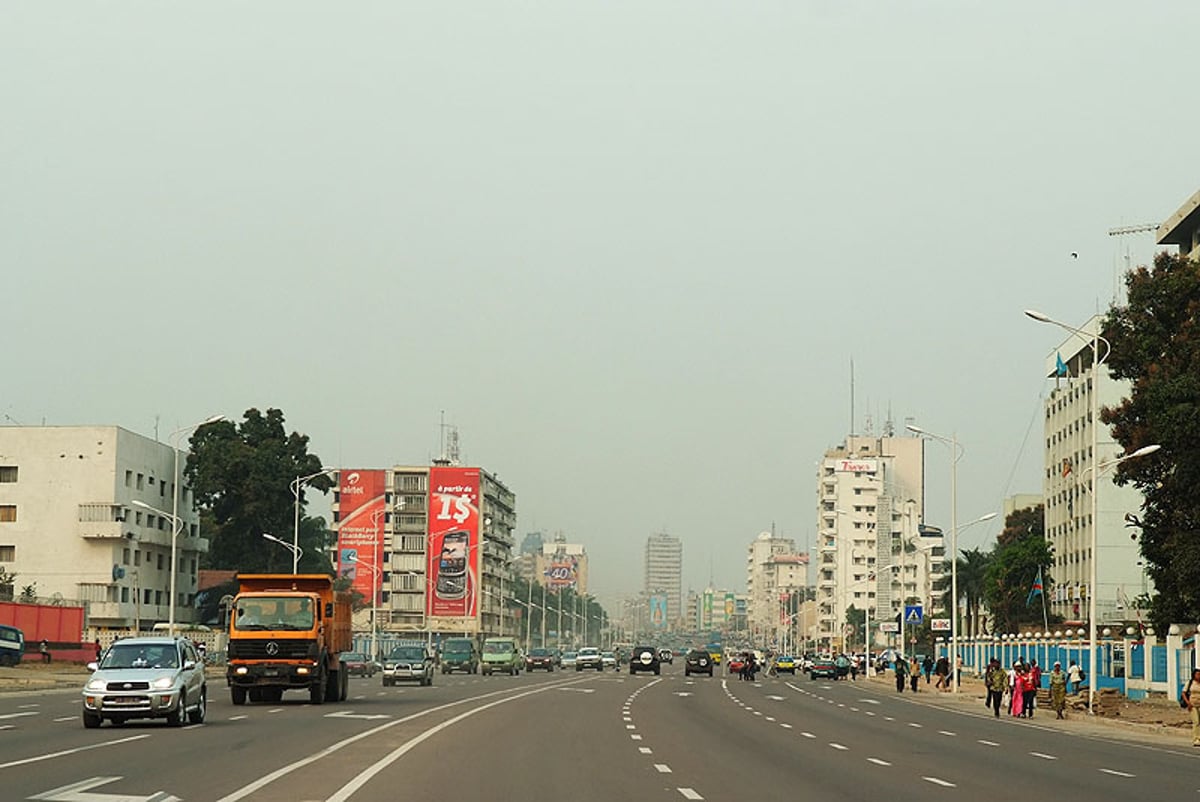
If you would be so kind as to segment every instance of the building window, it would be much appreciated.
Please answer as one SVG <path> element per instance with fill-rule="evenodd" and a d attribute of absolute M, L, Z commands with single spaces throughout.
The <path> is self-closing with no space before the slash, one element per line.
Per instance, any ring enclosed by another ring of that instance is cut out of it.
<path fill-rule="evenodd" d="M 132 486 L 132 478 L 133 472 L 130 470 L 125 470 L 125 485 L 127 488 Z"/>
<path fill-rule="evenodd" d="M 142 490 L 144 487 L 144 474 L 138 473 L 137 475 L 136 486 L 138 490 Z"/>
<path fill-rule="evenodd" d="M 18 466 L 0 466 L 0 483 L 16 483 L 18 480 Z"/>
<path fill-rule="evenodd" d="M 121 587 L 120 600 L 123 603 L 127 603 L 129 600 L 129 587 Z"/>
<path fill-rule="evenodd" d="M 15 562 L 15 545 L 0 545 L 0 562 Z"/>
<path fill-rule="evenodd" d="M 160 553 L 157 557 L 157 569 L 162 570 L 164 566 L 164 555 Z"/>
<path fill-rule="evenodd" d="M 17 510 L 16 505 L 0 505 L 0 523 L 9 523 L 16 522 L 17 518 Z"/>

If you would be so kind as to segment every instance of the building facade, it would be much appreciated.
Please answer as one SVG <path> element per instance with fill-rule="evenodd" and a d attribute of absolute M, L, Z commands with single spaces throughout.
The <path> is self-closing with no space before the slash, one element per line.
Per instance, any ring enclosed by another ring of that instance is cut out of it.
<path fill-rule="evenodd" d="M 649 536 L 646 543 L 644 557 L 644 578 L 643 591 L 647 598 L 665 597 L 665 620 L 668 627 L 674 628 L 680 620 L 682 612 L 682 544 L 680 539 L 665 533 L 657 533 Z"/>
<path fill-rule="evenodd" d="M 848 648 L 855 644 L 865 644 L 865 633 L 849 629 L 846 609 L 867 610 L 870 615 L 872 646 L 885 642 L 875 622 L 893 620 L 907 604 L 919 603 L 928 611 L 940 606 L 942 594 L 933 588 L 948 569 L 941 531 L 924 525 L 924 441 L 916 437 L 849 436 L 844 444 L 826 451 L 818 467 L 817 496 L 818 557 L 816 583 L 817 618 L 815 636 L 819 649 Z"/>
<path fill-rule="evenodd" d="M 1054 550 L 1053 586 L 1046 592 L 1051 611 L 1069 622 L 1086 622 L 1090 600 L 1091 547 L 1094 525 L 1096 529 L 1097 611 L 1099 623 L 1117 623 L 1132 618 L 1131 603 L 1139 594 L 1152 592 L 1152 586 L 1140 563 L 1139 548 L 1125 524 L 1124 515 L 1141 510 L 1142 494 L 1134 488 L 1114 485 L 1111 471 L 1101 472 L 1098 482 L 1092 475 L 1096 465 L 1118 457 L 1121 451 L 1108 426 L 1100 423 L 1096 433 L 1098 454 L 1092 454 L 1092 392 L 1097 392 L 1099 406 L 1116 405 L 1129 391 L 1128 382 L 1114 380 L 1102 366 L 1098 372 L 1093 364 L 1092 338 L 1103 319 L 1096 315 L 1081 327 L 1082 336 L 1072 336 L 1047 357 L 1046 374 L 1054 384 L 1045 401 L 1044 433 L 1045 465 L 1043 481 L 1046 538 Z M 1095 487 L 1098 520 L 1092 521 L 1091 488 Z M 1065 367 L 1065 375 L 1060 375 L 1059 358 Z"/>
<path fill-rule="evenodd" d="M 176 453 L 170 446 L 115 426 L 11 427 L 0 427 L 0 566 L 15 576 L 14 590 L 31 587 L 39 600 L 61 600 L 85 605 L 89 624 L 99 627 L 147 629 L 170 618 L 172 540 L 176 550 L 175 621 L 181 623 L 193 622 L 200 559 L 208 550 L 208 541 L 201 537 L 192 490 L 176 474 Z M 177 506 L 178 534 L 171 520 L 177 482 L 180 486 Z M 178 469 L 182 473 L 185 455 L 179 454 Z"/>
<path fill-rule="evenodd" d="M 797 552 L 794 540 L 775 536 L 769 532 L 762 532 L 748 545 L 747 568 L 748 623 L 752 643 L 763 643 L 778 648 L 795 640 L 799 606 L 803 599 L 807 578 L 808 554 Z"/>

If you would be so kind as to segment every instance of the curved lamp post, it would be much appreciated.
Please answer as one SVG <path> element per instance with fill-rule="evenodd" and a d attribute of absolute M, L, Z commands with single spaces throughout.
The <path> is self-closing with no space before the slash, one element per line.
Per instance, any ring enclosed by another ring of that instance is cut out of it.
<path fill-rule="evenodd" d="M 202 426 L 224 420 L 224 415 L 217 414 L 191 425 L 179 428 L 170 434 L 169 438 L 174 457 L 172 511 L 170 516 L 173 521 L 173 525 L 182 531 L 182 523 L 178 515 L 179 493 L 179 456 L 178 439 L 184 433 Z M 170 588 L 169 621 L 169 632 L 174 636 L 174 618 L 176 591 L 176 578 L 178 570 L 177 561 L 177 540 L 178 530 L 172 537 Z"/>
<path fill-rule="evenodd" d="M 334 468 L 327 468 L 305 476 L 298 476 L 289 484 L 294 497 L 294 503 L 293 556 L 294 554 L 292 574 L 298 573 L 298 564 L 300 551 L 298 541 L 300 510 L 300 489 L 304 483 L 321 476 L 335 473 L 340 469 Z"/>

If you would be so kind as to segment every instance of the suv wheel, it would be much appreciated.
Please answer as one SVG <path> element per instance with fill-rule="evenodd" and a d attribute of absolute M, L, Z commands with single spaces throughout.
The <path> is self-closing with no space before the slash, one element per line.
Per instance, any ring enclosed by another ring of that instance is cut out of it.
<path fill-rule="evenodd" d="M 198 725 L 204 723 L 206 712 L 206 689 L 202 687 L 196 708 L 188 713 L 188 722 L 194 725 Z"/>
<path fill-rule="evenodd" d="M 181 690 L 179 699 L 176 707 L 167 715 L 166 720 L 168 725 L 174 727 L 182 726 L 186 717 L 185 715 L 186 705 L 186 692 Z"/>
<path fill-rule="evenodd" d="M 89 729 L 100 728 L 102 721 L 102 717 L 98 714 L 91 713 L 85 710 L 82 714 L 82 723 L 85 728 Z"/>

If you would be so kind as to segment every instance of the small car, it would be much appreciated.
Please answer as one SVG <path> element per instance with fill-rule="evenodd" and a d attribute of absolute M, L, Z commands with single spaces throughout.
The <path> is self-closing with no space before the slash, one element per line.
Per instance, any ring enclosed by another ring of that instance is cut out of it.
<path fill-rule="evenodd" d="M 635 646 L 631 653 L 629 665 L 629 671 L 631 675 L 640 671 L 652 671 L 656 676 L 661 674 L 661 665 L 658 656 L 657 649 L 651 646 Z"/>
<path fill-rule="evenodd" d="M 342 654 L 341 659 L 342 663 L 346 666 L 347 676 L 373 677 L 377 670 L 377 664 L 367 654 L 360 652 L 347 652 Z"/>
<path fill-rule="evenodd" d="M 206 716 L 207 692 L 203 663 L 189 638 L 161 637 L 128 637 L 113 643 L 98 662 L 89 663 L 88 668 L 93 672 L 82 692 L 82 723 L 85 728 L 98 728 L 105 718 L 116 726 L 130 719 L 164 718 L 169 726 L 181 726 L 186 722 L 202 724 Z"/>
<path fill-rule="evenodd" d="M 615 653 L 611 651 L 604 651 L 602 655 L 603 668 L 606 670 L 608 669 L 619 670 Z"/>
<path fill-rule="evenodd" d="M 564 669 L 576 667 L 577 652 L 573 651 L 567 651 L 562 653 L 559 663 L 560 667 Z"/>
<path fill-rule="evenodd" d="M 836 664 L 833 658 L 819 657 L 813 660 L 811 668 L 809 670 L 810 680 L 814 680 L 821 677 L 837 680 L 838 670 Z"/>
<path fill-rule="evenodd" d="M 527 671 L 532 671 L 536 669 L 546 670 L 548 672 L 554 672 L 555 664 L 554 656 L 551 650 L 544 648 L 534 648 L 529 651 L 525 658 L 525 667 Z"/>
<path fill-rule="evenodd" d="M 685 676 L 689 676 L 695 673 L 706 674 L 711 678 L 713 675 L 713 662 L 710 655 L 706 650 L 700 649 L 691 649 L 686 653 L 684 658 L 685 668 Z"/>
<path fill-rule="evenodd" d="M 581 671 L 586 668 L 601 671 L 604 669 L 603 658 L 598 648 L 594 647 L 583 647 L 578 652 L 576 656 L 575 667 L 575 671 Z"/>
<path fill-rule="evenodd" d="M 775 661 L 775 667 L 776 673 L 786 673 L 794 675 L 796 671 L 796 658 L 789 656 L 778 656 Z"/>

